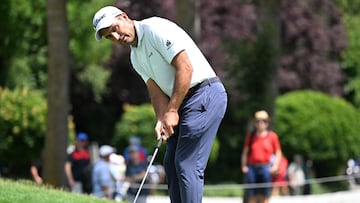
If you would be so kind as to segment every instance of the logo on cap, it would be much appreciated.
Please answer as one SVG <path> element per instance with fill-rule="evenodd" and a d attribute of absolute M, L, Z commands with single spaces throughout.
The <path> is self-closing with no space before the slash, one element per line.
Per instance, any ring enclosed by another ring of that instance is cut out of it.
<path fill-rule="evenodd" d="M 106 14 L 102 14 L 104 15 L 99 16 L 99 18 L 97 18 L 94 22 L 94 28 L 96 29 L 97 26 L 100 21 L 104 18 L 105 18 Z"/>

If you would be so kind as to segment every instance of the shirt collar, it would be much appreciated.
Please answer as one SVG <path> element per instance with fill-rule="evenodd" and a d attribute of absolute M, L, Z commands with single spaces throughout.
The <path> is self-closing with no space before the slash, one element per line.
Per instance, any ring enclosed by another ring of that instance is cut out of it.
<path fill-rule="evenodd" d="M 137 37 L 137 47 L 138 47 L 141 46 L 142 39 L 144 34 L 144 31 L 142 26 L 140 22 L 139 21 L 135 21 L 134 19 L 134 24 L 135 30 Z M 137 48 L 133 46 L 132 46 L 130 47 L 135 48 Z"/>

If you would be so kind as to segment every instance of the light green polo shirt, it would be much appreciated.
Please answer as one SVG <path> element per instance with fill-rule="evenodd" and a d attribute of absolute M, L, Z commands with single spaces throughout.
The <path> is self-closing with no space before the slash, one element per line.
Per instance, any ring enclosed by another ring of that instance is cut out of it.
<path fill-rule="evenodd" d="M 184 30 L 171 21 L 157 17 L 153 17 L 140 21 L 134 21 L 136 31 L 138 39 L 138 47 L 131 46 L 131 52 L 130 57 L 133 67 L 146 83 L 149 78 L 153 79 L 165 94 L 171 97 L 175 79 L 175 69 L 171 64 L 171 62 L 176 55 L 183 50 L 187 53 L 193 68 L 193 72 L 190 87 L 192 87 L 206 79 L 217 76 L 214 71 L 204 56 L 194 42 Z"/>

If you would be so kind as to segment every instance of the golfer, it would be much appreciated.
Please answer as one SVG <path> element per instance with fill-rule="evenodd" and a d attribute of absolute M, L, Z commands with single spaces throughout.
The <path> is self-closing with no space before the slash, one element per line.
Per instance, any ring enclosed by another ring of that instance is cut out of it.
<path fill-rule="evenodd" d="M 215 136 L 226 110 L 227 102 L 227 95 L 224 87 L 208 62 L 197 46 L 184 30 L 171 21 L 157 17 L 153 17 L 139 21 L 130 19 L 127 14 L 115 7 L 108 6 L 100 9 L 94 16 L 93 23 L 95 31 L 95 38 L 99 41 L 103 37 L 122 45 L 130 46 L 131 50 L 130 58 L 133 67 L 146 83 L 152 104 L 155 111 L 157 120 L 155 130 L 158 141 L 162 136 L 167 143 L 164 165 L 166 172 L 170 198 L 172 203 L 202 203 L 202 198 L 204 179 L 204 173 Z"/>

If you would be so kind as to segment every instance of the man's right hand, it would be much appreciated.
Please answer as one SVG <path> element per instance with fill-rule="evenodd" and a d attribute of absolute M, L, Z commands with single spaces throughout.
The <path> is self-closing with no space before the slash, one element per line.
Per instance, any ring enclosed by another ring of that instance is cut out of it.
<path fill-rule="evenodd" d="M 248 171 L 248 166 L 242 166 L 242 171 L 245 175 Z"/>

